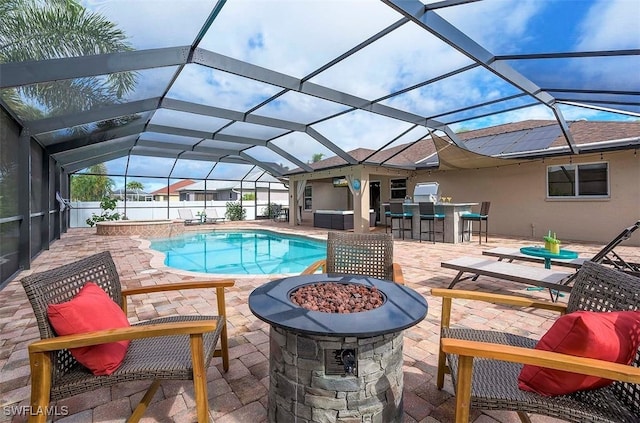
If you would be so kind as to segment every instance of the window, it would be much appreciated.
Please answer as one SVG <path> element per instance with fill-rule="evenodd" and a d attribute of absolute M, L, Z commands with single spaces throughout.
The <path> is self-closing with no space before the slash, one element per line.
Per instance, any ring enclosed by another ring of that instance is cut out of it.
<path fill-rule="evenodd" d="M 406 179 L 392 179 L 390 184 L 391 190 L 391 199 L 403 199 L 407 196 L 406 187 Z"/>
<path fill-rule="evenodd" d="M 311 211 L 312 209 L 312 186 L 308 185 L 305 187 L 304 194 L 304 210 L 307 211 Z"/>
<path fill-rule="evenodd" d="M 565 197 L 605 197 L 609 195 L 608 171 L 608 163 L 593 163 L 589 164 L 550 166 L 547 169 L 547 179 L 548 189 L 547 196 L 552 198 Z"/>

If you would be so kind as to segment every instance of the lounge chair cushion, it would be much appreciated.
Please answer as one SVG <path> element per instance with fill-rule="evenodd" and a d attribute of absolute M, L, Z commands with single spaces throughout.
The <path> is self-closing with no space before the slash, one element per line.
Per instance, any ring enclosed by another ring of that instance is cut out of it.
<path fill-rule="evenodd" d="M 128 319 L 121 308 L 95 283 L 87 282 L 80 290 L 72 300 L 57 304 L 50 304 L 47 309 L 48 318 L 57 335 L 68 335 L 84 333 L 100 330 L 126 327 L 130 326 Z M 124 341 L 103 344 L 87 347 L 73 348 L 69 351 L 75 359 L 90 370 L 95 375 L 110 375 L 123 363 L 130 341 Z"/>
<path fill-rule="evenodd" d="M 640 311 L 603 312 L 577 311 L 560 317 L 540 340 L 535 348 L 541 350 L 558 352 L 576 356 L 599 359 L 624 364 L 630 364 L 634 358 L 640 343 Z M 518 384 L 520 389 L 547 396 L 568 394 L 581 390 L 597 389 L 612 384 L 612 380 L 530 365 L 525 365 L 519 375 Z"/>

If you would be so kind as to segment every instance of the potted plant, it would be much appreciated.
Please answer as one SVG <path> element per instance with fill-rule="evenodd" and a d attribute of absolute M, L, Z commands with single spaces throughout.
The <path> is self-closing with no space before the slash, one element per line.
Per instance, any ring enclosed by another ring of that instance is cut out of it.
<path fill-rule="evenodd" d="M 543 237 L 543 238 L 545 242 L 545 249 L 549 250 L 551 253 L 555 254 L 559 254 L 560 248 L 560 244 L 561 244 L 560 240 L 556 238 L 556 233 L 551 234 L 550 230 L 547 235 Z"/>

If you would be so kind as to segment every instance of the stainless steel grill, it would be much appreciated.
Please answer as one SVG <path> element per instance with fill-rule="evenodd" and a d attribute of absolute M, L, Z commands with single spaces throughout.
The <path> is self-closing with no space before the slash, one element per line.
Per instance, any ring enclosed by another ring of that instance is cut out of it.
<path fill-rule="evenodd" d="M 414 190 L 413 202 L 417 203 L 422 202 L 431 202 L 436 203 L 438 200 L 438 194 L 439 186 L 438 182 L 428 182 L 426 183 L 421 183 L 417 184 Z"/>

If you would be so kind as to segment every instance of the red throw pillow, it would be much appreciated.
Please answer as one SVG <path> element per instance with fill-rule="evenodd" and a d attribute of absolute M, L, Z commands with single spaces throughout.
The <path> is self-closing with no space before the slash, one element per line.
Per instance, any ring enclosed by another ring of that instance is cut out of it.
<path fill-rule="evenodd" d="M 50 304 L 47 309 L 48 317 L 53 328 L 58 335 L 66 335 L 86 333 L 93 331 L 129 327 L 130 323 L 122 310 L 96 283 L 88 282 L 72 300 L 58 304 Z M 117 342 L 109 343 L 86 347 L 73 348 L 69 351 L 77 361 L 92 371 L 94 375 L 110 375 L 122 364 L 130 341 L 126 340 Z"/>
<path fill-rule="evenodd" d="M 634 358 L 640 343 L 640 311 L 600 312 L 577 311 L 560 317 L 534 347 L 539 350 L 552 351 L 581 357 L 594 358 L 624 364 L 630 364 Z M 530 365 L 525 365 L 518 378 L 519 388 L 546 396 L 567 394 L 582 390 L 594 389 L 606 386 L 613 382 L 608 379 Z"/>

